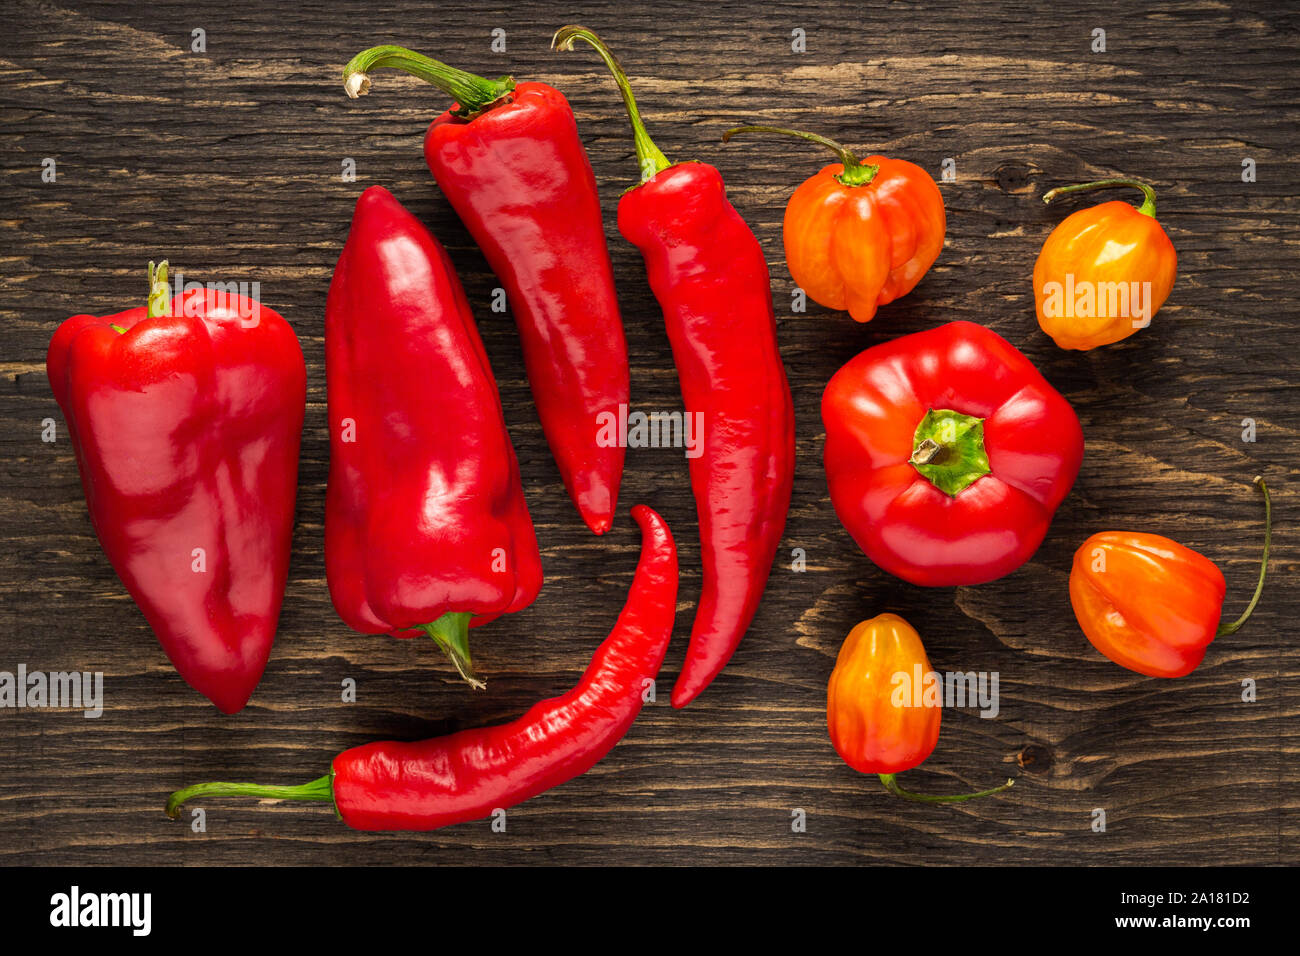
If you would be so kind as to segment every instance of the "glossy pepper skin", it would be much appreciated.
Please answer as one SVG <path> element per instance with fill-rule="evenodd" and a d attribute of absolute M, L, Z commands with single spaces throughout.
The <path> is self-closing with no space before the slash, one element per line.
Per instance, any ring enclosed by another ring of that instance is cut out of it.
<path fill-rule="evenodd" d="M 761 132 L 795 136 L 824 145 L 839 154 L 840 162 L 827 165 L 796 188 L 787 205 L 783 224 L 784 248 L 791 277 L 810 299 L 828 308 L 849 311 L 853 319 L 864 324 L 874 317 L 878 307 L 892 302 L 913 290 L 942 252 L 947 219 L 941 194 L 930 174 L 908 161 L 873 155 L 861 161 L 847 147 L 819 135 L 767 126 L 744 126 L 727 131 L 724 142 L 737 132 Z"/>
<path fill-rule="evenodd" d="M 663 661 L 673 626 L 678 579 L 676 548 L 666 523 L 651 509 L 640 504 L 631 511 L 643 534 L 641 555 L 629 597 L 611 633 L 599 647 L 579 683 L 564 695 L 537 703 L 519 719 L 503 725 L 473 729 L 417 743 L 381 742 L 354 748 L 335 757 L 329 775 L 296 788 L 222 783 L 200 784 L 172 794 L 166 813 L 175 819 L 181 804 L 196 797 L 238 795 L 333 802 L 341 819 L 353 829 L 425 831 L 487 817 L 499 808 L 508 808 L 585 773 L 617 744 L 630 728 Z"/>
<path fill-rule="evenodd" d="M 1079 624 L 1094 647 L 1111 660 L 1132 671 L 1152 677 L 1175 678 L 1191 673 L 1203 660 L 1209 645 L 1217 636 L 1234 633 L 1250 617 L 1262 592 L 1271 540 L 1271 506 L 1263 479 L 1256 478 L 1266 503 L 1264 556 L 1254 597 L 1244 615 L 1235 623 L 1220 625 L 1226 589 L 1225 579 L 1218 567 L 1202 555 L 1166 537 L 1148 533 L 1109 531 L 1090 536 L 1074 555 L 1069 581 L 1070 600 Z"/>
<path fill-rule="evenodd" d="M 226 714 L 243 709 L 260 679 L 271 652 L 287 578 L 293 525 L 300 441 L 305 405 L 305 364 L 291 325 L 270 308 L 232 292 L 193 288 L 167 302 L 165 262 L 151 291 L 151 305 L 104 317 L 80 315 L 67 319 L 55 333 L 46 356 L 49 379 L 68 426 L 93 527 L 107 557 L 183 679 Z"/>
<path fill-rule="evenodd" d="M 1055 189 L 1043 196 L 1045 203 L 1072 192 L 1127 185 L 1142 190 L 1145 198 L 1141 208 L 1116 200 L 1074 212 L 1056 227 L 1045 242 L 1032 272 L 1038 325 L 1063 349 L 1086 350 L 1117 342 L 1146 327 L 1170 294 L 1177 272 L 1176 250 L 1155 217 L 1155 193 L 1149 186 L 1132 180 L 1106 180 Z"/>
<path fill-rule="evenodd" d="M 1014 785 L 1010 779 L 1005 785 L 976 793 L 942 796 L 916 794 L 902 789 L 894 779 L 896 774 L 920 765 L 934 750 L 940 733 L 942 706 L 928 702 L 923 686 L 934 675 L 919 634 L 900 616 L 888 612 L 854 626 L 841 648 L 827 688 L 827 716 L 830 738 L 837 753 L 852 768 L 865 774 L 877 774 L 890 793 L 919 802 L 955 802 L 1000 792 Z"/>
<path fill-rule="evenodd" d="M 795 453 L 793 403 L 779 350 L 766 259 L 756 238 L 728 200 L 720 173 L 710 165 L 691 161 L 671 166 L 645 134 L 625 75 L 601 40 L 583 27 L 564 27 L 552 44 L 566 50 L 579 38 L 596 48 L 614 73 L 632 120 L 643 179 L 619 200 L 619 231 L 643 253 L 651 288 L 662 308 L 687 414 L 702 413 L 704 444 L 702 455 L 690 460 L 690 479 L 699 517 L 703 584 L 684 667 L 672 692 L 673 707 L 684 707 L 710 684 L 731 658 L 757 610 L 782 535 L 791 498 Z"/>
<path fill-rule="evenodd" d="M 600 535 L 611 526 L 624 464 L 624 447 L 599 440 L 601 423 L 618 419 L 620 407 L 629 403 L 628 358 L 595 179 L 567 100 L 559 91 L 544 83 L 481 80 L 397 47 L 378 47 L 385 55 L 366 50 L 349 65 L 349 91 L 364 92 L 364 70 L 386 65 L 411 70 L 458 97 L 458 102 L 429 125 L 423 151 L 435 180 L 475 240 L 506 291 L 521 337 L 525 364 L 539 418 L 568 493 L 591 530 Z"/>
<path fill-rule="evenodd" d="M 331 598 L 341 618 L 356 631 L 411 637 L 423 630 L 436 639 L 466 680 L 475 685 L 465 630 L 528 606 L 539 593 L 543 578 L 538 547 L 492 373 L 465 296 L 446 251 L 386 189 L 368 188 L 357 202 L 349 235 L 333 276 L 326 307 L 326 361 L 331 457 L 325 516 L 325 560 Z"/>
<path fill-rule="evenodd" d="M 881 568 L 914 584 L 926 586 L 972 585 L 994 580 L 1019 568 L 1039 548 L 1055 511 L 1070 490 L 1083 459 L 1083 436 L 1075 411 L 1020 352 L 991 330 L 969 322 L 955 322 L 872 347 L 848 362 L 832 378 L 823 395 L 822 416 L 827 430 L 824 459 L 831 499 L 840 520 L 869 558 Z"/>

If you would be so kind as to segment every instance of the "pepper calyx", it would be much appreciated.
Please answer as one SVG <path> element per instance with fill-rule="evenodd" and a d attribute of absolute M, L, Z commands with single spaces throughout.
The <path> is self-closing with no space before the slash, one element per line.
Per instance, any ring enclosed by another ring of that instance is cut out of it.
<path fill-rule="evenodd" d="M 486 685 L 473 671 L 468 642 L 468 627 L 472 614 L 468 612 L 447 612 L 432 623 L 419 625 L 417 629 L 425 631 L 441 648 L 463 679 L 473 688 L 477 690 L 485 689 Z"/>
<path fill-rule="evenodd" d="M 909 461 L 918 472 L 949 497 L 955 497 L 980 478 L 992 472 L 984 440 L 984 420 L 949 409 L 929 409 L 914 432 L 913 453 Z"/>
<path fill-rule="evenodd" d="M 182 804 L 199 797 L 247 796 L 268 799 L 322 802 L 334 802 L 333 787 L 334 773 L 332 767 L 329 773 L 308 783 L 294 786 L 266 785 L 242 783 L 215 782 L 198 784 L 173 792 L 165 804 L 165 815 L 171 819 L 178 819 Z"/>
<path fill-rule="evenodd" d="M 834 180 L 847 187 L 856 187 L 868 185 L 873 181 L 880 168 L 878 164 L 863 163 L 851 149 L 832 139 L 821 135 L 787 128 L 764 125 L 747 125 L 730 129 L 724 133 L 722 140 L 725 144 L 737 133 L 755 132 L 790 136 L 800 138 L 824 146 L 836 154 L 841 164 L 841 172 L 833 175 Z"/>
<path fill-rule="evenodd" d="M 656 175 L 673 165 L 652 140 L 646 130 L 634 97 L 626 72 L 612 52 L 600 37 L 589 29 L 579 25 L 573 24 L 561 27 L 554 35 L 551 42 L 551 49 L 563 52 L 573 50 L 575 41 L 580 39 L 593 48 L 602 59 L 615 80 L 624 103 L 626 112 L 633 130 L 635 151 L 640 173 L 640 185 L 646 183 Z"/>
<path fill-rule="evenodd" d="M 1015 782 L 1013 778 L 1009 778 L 1006 783 L 1000 786 L 980 791 L 953 795 L 936 795 L 917 793 L 906 789 L 897 783 L 895 773 L 883 773 L 878 775 L 882 784 L 891 794 L 914 802 L 929 803 L 946 803 L 963 802 L 970 799 L 994 795 L 1004 792 L 1013 787 Z"/>
<path fill-rule="evenodd" d="M 345 67 L 343 73 L 344 90 L 348 97 L 354 99 L 369 93 L 371 86 L 370 72 L 378 68 L 397 69 L 423 79 L 454 98 L 457 105 L 450 114 L 463 119 L 471 119 L 510 99 L 516 85 L 514 79 L 509 75 L 491 79 L 463 71 L 409 49 L 393 45 L 383 45 L 370 48 L 356 55 Z"/>
<path fill-rule="evenodd" d="M 149 290 L 146 313 L 146 318 L 156 318 L 170 315 L 170 290 L 168 282 L 168 261 L 164 260 L 156 265 L 152 260 L 148 264 L 148 272 Z"/>

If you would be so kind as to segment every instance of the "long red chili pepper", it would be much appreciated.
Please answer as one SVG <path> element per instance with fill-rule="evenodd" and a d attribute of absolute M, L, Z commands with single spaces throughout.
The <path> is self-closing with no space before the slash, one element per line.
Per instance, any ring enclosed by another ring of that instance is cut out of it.
<path fill-rule="evenodd" d="M 431 123 L 424 144 L 425 159 L 439 186 L 461 218 L 505 288 L 521 337 L 525 364 L 539 418 L 568 492 L 591 531 L 602 535 L 611 525 L 624 463 L 624 448 L 616 442 L 601 442 L 602 425 L 616 420 L 629 399 L 628 359 L 594 174 L 580 139 L 571 108 L 562 93 L 546 84 L 484 79 L 401 47 L 379 46 L 360 53 L 344 69 L 344 85 L 350 97 L 369 91 L 368 71 L 383 67 L 401 69 L 425 80 L 455 98 L 455 104 Z"/>
<path fill-rule="evenodd" d="M 721 174 L 712 166 L 697 162 L 670 164 L 646 134 L 625 73 L 599 36 L 581 26 L 566 26 L 557 32 L 551 46 L 567 51 L 578 38 L 594 47 L 615 76 L 632 125 L 643 180 L 620 200 L 618 218 L 620 232 L 643 252 L 651 288 L 662 306 L 687 413 L 703 413 L 704 453 L 690 462 L 690 476 L 700 522 L 703 585 L 686 660 L 672 695 L 673 707 L 684 707 L 709 685 L 728 662 L 757 610 L 783 530 L 791 497 L 795 452 L 793 403 L 777 341 L 766 258 L 751 230 L 727 200 Z"/>
<path fill-rule="evenodd" d="M 513 806 L 586 772 L 616 745 L 633 723 L 665 655 L 673 625 L 678 579 L 676 548 L 671 533 L 661 517 L 648 507 L 640 504 L 631 511 L 643 534 L 641 556 L 627 601 L 611 633 L 596 652 L 578 685 L 562 696 L 540 702 L 513 723 L 474 729 L 417 743 L 376 742 L 349 750 L 335 757 L 329 774 L 301 786 L 269 786 L 233 783 L 198 784 L 173 793 L 166 803 L 167 815 L 175 819 L 182 804 L 197 797 L 237 796 L 333 802 L 340 818 L 353 829 L 426 831 L 486 817 L 497 809 Z"/>

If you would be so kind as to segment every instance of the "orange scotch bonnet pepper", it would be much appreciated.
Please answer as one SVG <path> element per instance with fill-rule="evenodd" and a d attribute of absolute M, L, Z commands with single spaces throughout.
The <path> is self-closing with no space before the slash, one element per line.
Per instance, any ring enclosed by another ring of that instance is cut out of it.
<path fill-rule="evenodd" d="M 1155 192 L 1149 185 L 1130 179 L 1109 179 L 1052 189 L 1042 197 L 1045 203 L 1074 192 L 1121 186 L 1141 189 L 1145 200 L 1138 209 L 1123 201 L 1111 201 L 1074 212 L 1054 229 L 1044 244 L 1032 273 L 1038 325 L 1063 349 L 1088 350 L 1122 340 L 1147 325 L 1169 295 L 1176 276 L 1177 258 L 1173 245 L 1155 217 Z"/>
<path fill-rule="evenodd" d="M 1090 536 L 1075 554 L 1069 580 L 1070 600 L 1082 630 L 1096 649 L 1117 664 L 1147 676 L 1172 678 L 1187 675 L 1202 662 L 1208 646 L 1216 637 L 1236 632 L 1252 614 L 1262 593 L 1271 542 L 1271 501 L 1262 477 L 1254 479 L 1265 498 L 1265 536 L 1264 551 L 1256 590 L 1244 614 L 1234 622 L 1220 626 L 1226 587 L 1222 571 L 1204 556 L 1170 539 L 1155 534 L 1109 531 Z"/>
<path fill-rule="evenodd" d="M 1010 778 L 1003 786 L 972 793 L 949 795 L 918 794 L 904 789 L 896 782 L 896 774 L 918 766 L 931 754 L 939 738 L 942 706 L 915 700 L 900 685 L 934 674 L 918 633 L 903 618 L 888 612 L 856 625 L 841 648 L 828 685 L 828 726 L 833 747 L 850 767 L 860 772 L 878 774 L 883 785 L 896 796 L 924 803 L 956 802 L 1003 792 L 1015 783 Z"/>
<path fill-rule="evenodd" d="M 785 254 L 791 276 L 808 297 L 829 309 L 848 310 L 854 320 L 864 323 L 872 320 L 878 308 L 911 292 L 942 252 L 947 221 L 942 196 L 932 177 L 915 164 L 874 154 L 861 161 L 847 147 L 820 135 L 768 126 L 742 126 L 729 130 L 723 137 L 724 143 L 738 132 L 763 132 L 794 136 L 829 147 L 841 160 L 827 165 L 797 188 L 787 204 L 783 228 Z"/>

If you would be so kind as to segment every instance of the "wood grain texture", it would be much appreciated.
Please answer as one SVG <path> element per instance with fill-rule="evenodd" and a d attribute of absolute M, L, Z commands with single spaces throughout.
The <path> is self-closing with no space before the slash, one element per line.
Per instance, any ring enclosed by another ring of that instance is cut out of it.
<path fill-rule="evenodd" d="M 1300 448 L 1297 169 L 1300 15 L 1271 3 L 1157 3 L 1126 11 L 1086 2 L 1032 17 L 1019 5 L 820 4 L 457 4 L 45 3 L 10 0 L 0 46 L 0 319 L 6 332 L 0 355 L 0 669 L 103 670 L 108 701 L 100 720 L 58 711 L 0 710 L 0 863 L 126 864 L 769 863 L 1295 863 L 1300 849 L 1300 646 L 1297 642 L 1295 477 Z M 496 281 L 424 168 L 421 136 L 445 98 L 413 79 L 383 72 L 366 100 L 347 101 L 338 80 L 342 63 L 370 43 L 401 42 L 478 71 L 551 81 L 569 95 L 598 177 L 631 353 L 634 402 L 643 409 L 676 409 L 681 401 L 661 320 L 638 256 L 613 227 L 617 196 L 636 173 L 628 129 L 613 85 L 592 53 L 552 54 L 546 47 L 562 16 L 601 31 L 630 72 L 652 133 L 670 158 L 713 162 L 769 255 L 781 342 L 797 402 L 798 466 L 786 539 L 758 618 L 729 668 L 691 708 L 673 713 L 665 693 L 681 662 L 698 588 L 698 541 L 684 458 L 671 450 L 630 451 L 616 529 L 602 540 L 589 535 L 565 496 L 532 408 L 513 322 L 487 308 Z M 143 299 L 145 261 L 165 257 L 192 279 L 260 280 L 263 298 L 296 327 L 310 367 L 295 552 L 277 645 L 263 682 L 244 713 L 225 718 L 178 679 L 99 550 L 86 515 L 70 445 L 40 441 L 41 421 L 60 417 L 42 368 L 49 335 L 70 313 L 111 313 Z M 490 690 L 470 695 L 429 646 L 349 633 L 331 610 L 320 551 L 327 456 L 322 329 L 326 287 L 358 193 L 375 182 L 386 185 L 448 245 L 477 313 L 497 376 L 543 550 L 547 583 L 536 605 L 479 633 L 476 653 Z M 955 318 L 985 323 L 1023 349 L 1078 410 L 1088 442 L 1082 473 L 1037 556 L 1019 572 L 988 586 L 924 591 L 889 577 L 866 562 L 833 516 L 821 466 L 820 392 L 833 371 L 863 348 Z M 210 801 L 204 835 L 161 815 L 168 791 L 207 778 L 296 783 L 319 776 L 337 750 L 377 738 L 411 739 L 507 718 L 571 685 L 614 620 L 632 576 L 639 541 L 626 509 L 643 500 L 664 513 L 682 546 L 683 598 L 659 696 L 612 755 L 585 776 L 510 812 L 504 835 L 479 822 L 419 836 L 353 833 L 317 806 Z M 938 171 L 952 157 L 958 180 L 943 184 L 949 230 L 944 254 L 916 291 L 865 327 L 815 306 L 793 315 L 779 227 L 788 192 L 826 160 L 810 146 L 719 139 L 726 127 L 748 122 L 801 126 Z M 1064 589 L 1072 551 L 1091 532 L 1137 527 L 1175 536 L 1224 568 L 1234 617 L 1248 596 L 1260 551 L 1263 511 L 1249 480 L 1262 471 L 1275 489 L 1275 551 L 1270 583 L 1250 626 L 1212 645 L 1203 667 L 1176 683 L 1143 678 L 1101 659 L 1078 632 Z M 824 731 L 825 684 L 838 646 L 854 622 L 891 609 L 919 627 L 937 669 L 999 671 L 1002 709 L 996 720 L 950 711 L 934 757 L 903 779 L 913 788 L 949 793 L 1018 777 L 1008 797 L 938 808 L 902 803 L 837 760 Z M 1179 253 L 1179 280 L 1152 327 L 1116 346 L 1084 354 L 1060 352 L 1035 326 L 1029 275 L 1041 241 L 1074 204 L 1048 209 L 1037 199 L 1050 186 L 1113 174 L 1143 176 L 1158 187 L 1162 221 Z M 340 703 L 343 678 L 358 680 L 359 703 Z M 188 52 L 192 28 L 207 30 L 207 53 Z M 42 158 L 57 159 L 57 183 L 41 182 Z M 505 55 L 488 49 L 495 27 L 508 31 Z M 806 549 L 807 571 L 790 571 L 790 549 Z M 1095 27 L 1107 30 L 1107 52 L 1089 52 Z M 807 53 L 790 51 L 792 29 L 806 30 Z M 807 811 L 807 833 L 791 832 L 792 809 Z M 1244 678 L 1258 682 L 1258 702 L 1240 701 Z M 1241 182 L 1244 157 L 1257 162 L 1258 182 Z M 1243 418 L 1257 421 L 1257 443 L 1241 441 Z M 1107 832 L 1091 831 L 1093 808 L 1107 810 Z M 344 157 L 356 159 L 357 182 L 341 180 Z"/>

